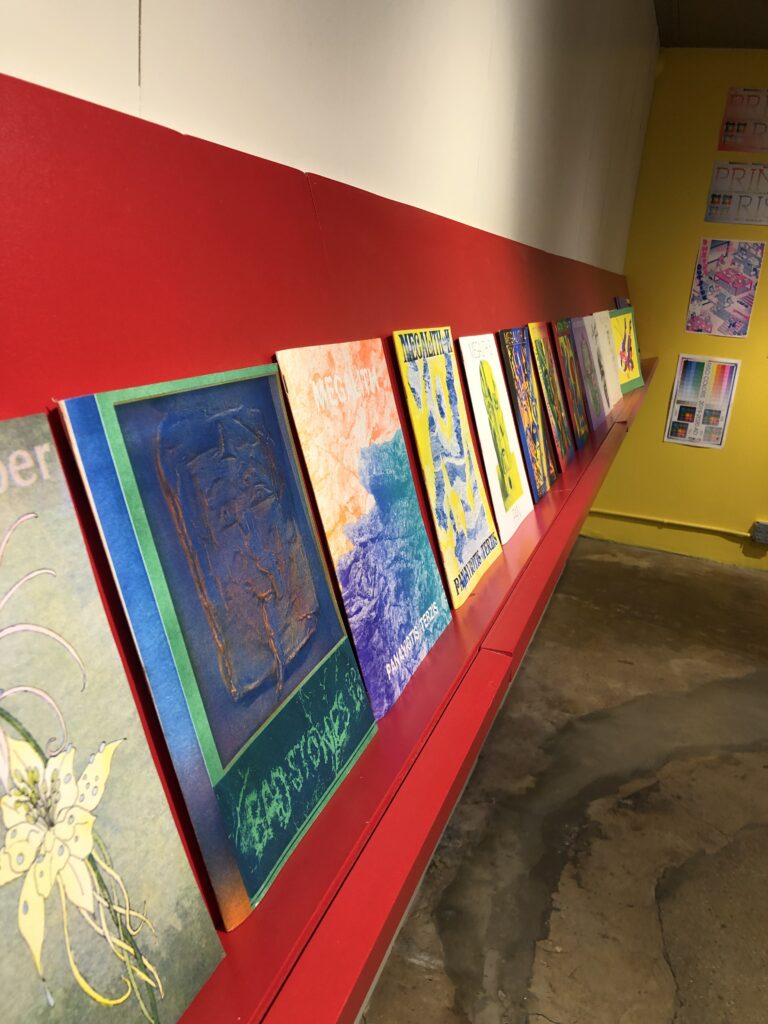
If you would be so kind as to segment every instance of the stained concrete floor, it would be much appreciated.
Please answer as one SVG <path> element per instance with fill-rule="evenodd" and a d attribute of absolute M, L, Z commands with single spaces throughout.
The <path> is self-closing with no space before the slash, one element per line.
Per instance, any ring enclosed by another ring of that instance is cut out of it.
<path fill-rule="evenodd" d="M 580 539 L 436 853 L 363 1017 L 367 1024 L 767 1024 L 768 1015 L 768 574 L 584 538 Z"/>

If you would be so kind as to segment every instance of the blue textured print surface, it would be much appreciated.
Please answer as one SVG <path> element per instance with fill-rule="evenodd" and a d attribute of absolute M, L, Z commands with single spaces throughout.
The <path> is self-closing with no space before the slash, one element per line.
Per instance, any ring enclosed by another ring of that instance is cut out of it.
<path fill-rule="evenodd" d="M 376 503 L 374 508 L 358 520 L 346 526 L 343 532 L 355 548 L 341 557 L 337 569 L 344 603 L 359 660 L 365 668 L 365 676 L 373 708 L 386 710 L 398 696 L 404 679 L 408 679 L 450 620 L 450 611 L 430 547 L 426 544 L 420 510 L 413 486 L 402 431 L 398 430 L 388 442 L 370 445 L 360 451 L 359 478 Z"/>

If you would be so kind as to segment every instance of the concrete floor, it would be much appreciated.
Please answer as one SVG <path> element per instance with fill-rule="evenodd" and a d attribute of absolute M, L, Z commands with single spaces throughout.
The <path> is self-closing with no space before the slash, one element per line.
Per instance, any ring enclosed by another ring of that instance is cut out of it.
<path fill-rule="evenodd" d="M 768 574 L 582 538 L 578 544 L 440 845 L 364 1015 L 367 1024 L 767 1024 L 768 1014 Z"/>

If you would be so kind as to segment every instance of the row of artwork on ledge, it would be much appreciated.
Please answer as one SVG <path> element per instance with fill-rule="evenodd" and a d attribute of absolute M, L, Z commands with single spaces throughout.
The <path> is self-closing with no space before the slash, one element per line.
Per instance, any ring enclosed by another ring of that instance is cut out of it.
<path fill-rule="evenodd" d="M 458 340 L 491 501 L 476 461 L 450 328 L 395 332 L 394 349 L 443 569 L 438 569 L 419 505 L 381 339 L 280 351 L 276 364 L 62 401 L 59 408 L 96 518 L 225 926 L 236 926 L 256 904 L 408 683 L 412 674 L 519 525 L 622 395 L 642 383 L 633 312 L 623 309 L 498 333 Z M 14 997 L 4 1005 L 14 1020 L 72 1020 L 115 1018 L 176 1021 L 223 955 L 176 832 L 112 638 L 45 415 L 5 422 L 0 428 L 0 630 L 7 686 L 0 694 L 0 776 L 5 833 L 0 855 L 0 985 Z M 309 479 L 344 613 L 342 617 L 308 501 L 285 398 Z"/>

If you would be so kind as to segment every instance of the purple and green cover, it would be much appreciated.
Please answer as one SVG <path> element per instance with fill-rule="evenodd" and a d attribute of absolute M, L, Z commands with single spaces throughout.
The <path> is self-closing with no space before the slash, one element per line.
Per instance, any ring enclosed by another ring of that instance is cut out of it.
<path fill-rule="evenodd" d="M 271 365 L 63 401 L 63 414 L 92 503 L 226 928 L 233 928 L 257 902 L 376 729 L 357 665 L 337 608 L 308 507 L 288 425 L 276 366 Z"/>

